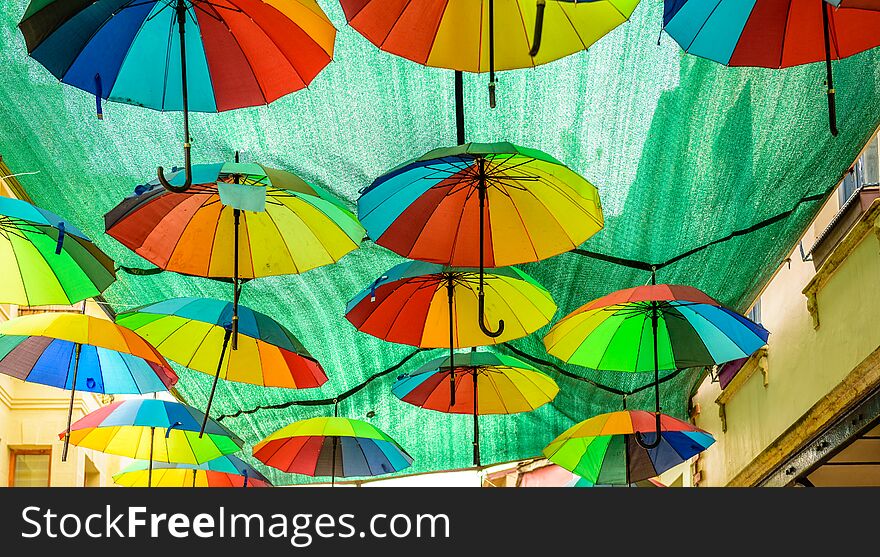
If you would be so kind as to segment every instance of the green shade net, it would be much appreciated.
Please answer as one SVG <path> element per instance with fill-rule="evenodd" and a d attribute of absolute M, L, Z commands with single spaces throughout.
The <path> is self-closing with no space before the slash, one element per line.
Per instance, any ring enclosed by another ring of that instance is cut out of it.
<path fill-rule="evenodd" d="M 588 51 L 536 69 L 500 73 L 497 110 L 487 108 L 486 76 L 465 75 L 468 138 L 477 142 L 505 140 L 545 150 L 600 187 L 607 227 L 582 247 L 589 251 L 656 264 L 771 219 L 770 224 L 703 249 L 658 271 L 658 281 L 692 285 L 743 311 L 786 256 L 880 121 L 878 52 L 867 52 L 834 64 L 841 135 L 829 135 L 822 63 L 785 70 L 732 69 L 682 53 L 675 42 L 660 33 L 662 2 L 644 1 L 631 19 Z M 424 67 L 379 51 L 346 24 L 339 5 L 332 0 L 319 1 L 339 30 L 334 60 L 308 88 L 262 108 L 192 116 L 195 162 L 230 161 L 239 149 L 243 160 L 291 170 L 354 203 L 360 190 L 385 170 L 429 150 L 455 143 L 453 72 Z M 73 220 L 121 265 L 150 266 L 103 233 L 103 214 L 155 174 L 156 166 L 180 163 L 182 117 L 107 102 L 104 122 L 95 118 L 93 96 L 60 84 L 27 55 L 17 27 L 26 0 L 10 0 L 0 16 L 0 151 L 14 171 L 40 171 L 21 180 L 34 202 Z M 356 331 L 344 318 L 345 302 L 401 258 L 367 242 L 337 264 L 300 275 L 255 280 L 244 286 L 242 303 L 284 322 L 323 365 L 331 380 L 320 389 L 303 392 L 220 382 L 212 416 L 292 401 L 332 398 L 397 363 L 414 348 L 388 344 Z M 471 418 L 421 410 L 396 399 L 389 390 L 396 377 L 443 353 L 427 350 L 339 403 L 339 415 L 369 420 L 400 442 L 416 460 L 407 473 L 468 467 L 471 463 Z M 540 365 L 558 381 L 562 390 L 554 402 L 528 414 L 481 417 L 481 450 L 484 464 L 537 456 L 549 441 L 577 421 L 622 407 L 622 397 Z M 589 300 L 614 290 L 648 283 L 649 272 L 571 253 L 522 267 L 550 290 L 559 306 L 558 319 Z M 166 273 L 140 277 L 122 273 L 105 298 L 116 312 L 173 296 L 231 297 L 230 285 Z M 249 444 L 241 454 L 249 459 L 251 445 L 291 421 L 333 413 L 332 405 L 299 405 L 248 413 L 221 421 Z M 687 370 L 662 384 L 663 409 L 685 418 L 689 397 L 703 370 Z M 650 374 L 602 373 L 566 365 L 566 371 L 624 392 L 650 383 Z M 212 377 L 182 369 L 179 390 L 192 405 L 204 408 Z M 544 331 L 511 344 L 518 351 L 551 361 L 540 340 Z M 654 393 L 649 388 L 629 397 L 628 407 L 652 409 Z M 301 483 L 311 479 L 267 471 L 274 483 Z"/>

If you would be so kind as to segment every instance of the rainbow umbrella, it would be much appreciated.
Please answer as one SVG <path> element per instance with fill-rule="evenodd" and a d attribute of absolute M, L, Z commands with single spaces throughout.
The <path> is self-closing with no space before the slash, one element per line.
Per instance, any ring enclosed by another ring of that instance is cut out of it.
<path fill-rule="evenodd" d="M 766 344 L 769 334 L 766 329 L 729 309 L 697 289 L 688 286 L 657 284 L 652 272 L 652 284 L 618 291 L 587 303 L 555 324 L 543 339 L 549 353 L 567 362 L 599 370 L 629 372 L 654 372 L 657 432 L 660 431 L 659 369 L 676 370 L 691 367 L 709 366 L 747 357 Z"/>
<path fill-rule="evenodd" d="M 479 415 L 512 414 L 531 411 L 551 401 L 560 390 L 554 380 L 528 364 L 513 357 L 487 352 L 473 352 L 456 355 L 454 370 L 450 365 L 450 358 L 439 358 L 429 362 L 411 374 L 401 375 L 392 388 L 393 395 L 405 402 L 427 409 L 448 413 L 473 414 L 474 440 L 474 465 L 480 467 L 479 430 Z M 454 388 L 456 395 L 453 400 L 449 391 Z"/>
<path fill-rule="evenodd" d="M 238 308 L 241 280 L 303 272 L 335 262 L 358 247 L 365 231 L 353 214 L 337 199 L 319 187 L 310 185 L 294 174 L 251 163 L 220 163 L 193 166 L 194 186 L 185 194 L 169 192 L 156 182 L 137 188 L 135 193 L 105 215 L 105 228 L 108 234 L 139 255 L 163 269 L 189 275 L 219 279 L 232 279 L 233 285 L 232 348 L 237 350 Z M 170 178 L 173 183 L 183 182 L 184 176 L 180 172 Z"/>
<path fill-rule="evenodd" d="M 408 2 L 381 0 L 340 0 L 349 24 L 380 49 L 427 66 L 479 73 L 489 72 L 490 105 L 495 105 L 495 71 L 534 67 L 586 49 L 613 29 L 628 19 L 640 0 L 592 0 L 576 4 L 551 1 L 546 7 L 535 0 L 455 0 Z M 542 26 L 547 28 L 542 48 L 538 51 Z M 537 22 L 537 34 L 529 35 L 535 29 L 531 22 Z"/>
<path fill-rule="evenodd" d="M 72 3 L 68 0 L 32 0 L 19 26 L 24 37 L 29 54 L 61 81 L 95 95 L 98 113 L 102 118 L 101 98 L 163 111 L 183 111 L 186 179 L 172 186 L 159 166 L 158 179 L 166 188 L 184 192 L 192 183 L 188 111 L 215 112 L 268 104 L 282 96 L 304 88 L 331 61 L 336 31 L 315 0 L 110 0 Z"/>
<path fill-rule="evenodd" d="M 483 282 L 477 269 L 455 268 L 424 262 L 405 262 L 390 269 L 348 303 L 345 317 L 359 330 L 386 341 L 427 348 L 450 348 L 450 361 L 454 363 L 454 349 L 500 343 L 527 336 L 548 323 L 556 311 L 556 306 L 549 292 L 528 275 L 512 267 L 496 269 L 485 275 Z M 488 336 L 476 323 L 474 318 L 483 302 L 487 316 L 493 319 L 502 319 L 508 324 L 499 335 Z M 489 295 L 485 303 L 479 294 L 484 283 Z M 455 405 L 455 389 L 451 389 L 451 404 Z M 449 380 L 454 381 L 454 371 Z"/>
<path fill-rule="evenodd" d="M 176 383 L 178 378 L 166 360 L 154 347 L 133 331 L 110 321 L 81 314 L 65 313 L 47 313 L 20 317 L 0 323 L 0 372 L 25 381 L 70 390 L 71 394 L 68 412 L 68 430 L 71 425 L 75 392 L 80 391 L 110 394 L 141 394 L 164 391 Z M 61 461 L 66 461 L 70 438 L 65 438 Z"/>
<path fill-rule="evenodd" d="M 74 445 L 110 454 L 142 460 L 190 464 L 201 464 L 238 451 L 243 442 L 238 437 L 213 420 L 209 420 L 203 436 L 199 434 L 204 415 L 197 409 L 182 403 L 151 399 L 131 399 L 113 403 L 90 413 L 76 422 L 59 436 L 67 436 Z M 148 470 L 148 487 L 152 487 L 152 465 Z M 157 428 L 164 433 L 156 443 L 155 432 Z"/>
<path fill-rule="evenodd" d="M 474 143 L 431 151 L 386 173 L 363 192 L 358 202 L 359 218 L 375 242 L 405 257 L 441 264 L 463 267 L 480 267 L 480 280 L 478 322 L 485 335 L 492 336 L 504 329 L 504 320 L 494 332 L 485 325 L 482 276 L 485 267 L 498 267 L 542 260 L 575 248 L 601 229 L 604 223 L 597 187 L 542 151 L 503 142 L 486 144 Z"/>
<path fill-rule="evenodd" d="M 660 434 L 655 432 L 654 416 L 649 412 L 638 410 L 623 410 L 599 415 L 576 424 L 554 440 L 543 450 L 543 454 L 551 461 L 595 484 L 612 485 L 627 485 L 652 478 L 700 453 L 714 443 L 714 438 L 709 434 L 685 422 L 662 414 Z M 652 440 L 653 447 L 645 448 L 639 439 L 640 433 L 650 439 L 657 435 L 656 443 Z"/>
<path fill-rule="evenodd" d="M 205 411 L 205 421 L 208 416 L 219 379 L 271 387 L 297 389 L 318 387 L 329 380 L 320 365 L 291 332 L 270 317 L 243 306 L 239 307 L 240 337 L 237 351 L 227 350 L 231 334 L 233 304 L 217 300 L 197 298 L 176 298 L 143 306 L 117 316 L 117 322 L 135 331 L 151 343 L 166 357 L 193 370 L 215 375 Z"/>
<path fill-rule="evenodd" d="M 664 30 L 688 53 L 731 66 L 783 68 L 825 60 L 830 129 L 833 135 L 837 135 L 835 93 L 833 82 L 832 62 L 880 45 L 880 13 L 868 10 L 842 8 L 836 9 L 824 0 L 664 0 Z"/>
<path fill-rule="evenodd" d="M 295 422 L 271 434 L 253 447 L 253 456 L 268 465 L 288 473 L 295 473 L 313 476 L 330 476 L 332 486 L 336 477 L 373 476 L 397 472 L 411 466 L 413 458 L 389 436 L 371 424 L 363 421 L 334 416 L 330 417 L 318 417 Z"/>
<path fill-rule="evenodd" d="M 125 487 L 174 487 L 178 488 L 189 487 L 229 488 L 236 487 L 271 487 L 272 483 L 253 467 L 234 455 L 226 455 L 201 464 L 153 463 L 153 479 L 149 478 L 150 463 L 146 461 L 136 461 L 112 477 L 115 483 Z"/>
<path fill-rule="evenodd" d="M 115 279 L 114 263 L 81 231 L 58 215 L 17 199 L 0 197 L 0 265 L 4 270 L 4 277 L 0 284 L 0 302 L 27 306 L 50 305 L 70 305 L 101 294 Z"/>

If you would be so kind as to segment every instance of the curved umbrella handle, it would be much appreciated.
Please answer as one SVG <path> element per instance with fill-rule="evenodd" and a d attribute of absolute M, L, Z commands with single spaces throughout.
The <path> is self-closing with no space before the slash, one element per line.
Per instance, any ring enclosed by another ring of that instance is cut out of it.
<path fill-rule="evenodd" d="M 497 338 L 504 332 L 504 320 L 499 320 L 498 329 L 493 331 L 486 326 L 485 303 L 484 293 L 481 291 L 478 296 L 478 320 L 480 329 L 483 333 L 491 338 Z"/>
<path fill-rule="evenodd" d="M 192 170 L 190 149 L 191 145 L 188 140 L 184 143 L 185 161 L 185 166 L 184 170 L 186 178 L 185 182 L 180 186 L 171 185 L 164 175 L 164 169 L 162 166 L 158 167 L 157 174 L 158 179 L 161 185 L 167 190 L 174 193 L 183 193 L 187 191 L 192 184 Z"/>
<path fill-rule="evenodd" d="M 546 6 L 546 0 L 537 0 L 535 26 L 533 44 L 529 53 L 531 57 L 536 57 L 540 49 L 542 36 L 544 17 L 544 13 Z"/>
<path fill-rule="evenodd" d="M 166 429 L 165 437 L 167 440 L 170 436 L 171 431 L 176 428 L 181 427 L 183 424 L 179 421 L 177 421 L 172 424 Z"/>
<path fill-rule="evenodd" d="M 641 432 L 635 431 L 635 438 L 638 445 L 644 449 L 648 450 L 658 447 L 661 441 L 661 422 L 660 413 L 656 411 L 655 416 L 656 437 L 654 441 L 650 443 L 645 442 L 641 435 Z"/>

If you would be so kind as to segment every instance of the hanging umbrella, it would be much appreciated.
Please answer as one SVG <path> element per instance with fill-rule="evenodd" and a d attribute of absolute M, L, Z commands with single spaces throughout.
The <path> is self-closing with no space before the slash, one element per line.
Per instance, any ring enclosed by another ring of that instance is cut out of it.
<path fill-rule="evenodd" d="M 533 48 L 532 23 L 536 21 L 538 8 L 535 0 L 453 0 L 413 2 L 390 2 L 386 0 L 340 0 L 349 24 L 380 49 L 427 66 L 479 73 L 489 72 L 490 105 L 495 105 L 495 71 L 534 67 L 586 49 L 613 29 L 628 19 L 640 0 L 593 0 L 580 5 L 551 1 L 542 12 L 546 38 L 540 52 Z"/>
<path fill-rule="evenodd" d="M 543 450 L 543 454 L 551 461 L 595 484 L 626 485 L 652 478 L 700 453 L 714 443 L 714 438 L 709 434 L 685 422 L 666 415 L 661 416 L 660 434 L 655 432 L 655 417 L 649 412 L 637 410 L 623 410 L 599 415 L 576 424 L 554 440 Z M 650 440 L 653 447 L 645 448 L 639 438 L 640 433 Z"/>
<path fill-rule="evenodd" d="M 297 389 L 318 387 L 329 380 L 320 365 L 292 333 L 270 317 L 242 306 L 239 308 L 240 340 L 236 351 L 227 350 L 231 334 L 233 304 L 217 300 L 196 298 L 175 298 L 134 309 L 117 317 L 117 322 L 135 331 L 151 343 L 166 357 L 190 369 L 215 375 L 205 411 L 205 421 L 207 421 L 217 384 L 219 379 L 271 387 Z"/>
<path fill-rule="evenodd" d="M 688 286 L 657 284 L 652 272 L 652 284 L 615 292 L 586 304 L 556 323 L 544 337 L 544 343 L 549 353 L 567 362 L 599 370 L 629 372 L 654 372 L 656 431 L 660 432 L 660 415 L 659 370 L 674 370 L 692 367 L 709 366 L 747 357 L 766 344 L 769 333 L 761 326 L 725 307 L 701 291 Z M 657 436 L 653 443 L 659 443 Z M 636 438 L 641 442 L 637 431 Z"/>
<path fill-rule="evenodd" d="M 109 394 L 141 394 L 165 391 L 177 382 L 177 376 L 163 356 L 145 340 L 131 330 L 107 320 L 81 314 L 65 313 L 47 313 L 20 317 L 0 323 L 0 372 L 25 381 L 71 390 L 68 412 L 68 429 L 71 425 L 75 393 L 79 391 Z M 65 438 L 61 461 L 66 461 L 70 438 Z"/>
<path fill-rule="evenodd" d="M 201 464 L 238 451 L 243 442 L 238 437 L 213 420 L 209 420 L 203 437 L 199 433 L 204 415 L 198 410 L 182 403 L 151 399 L 129 399 L 104 406 L 80 419 L 59 437 L 69 434 L 70 442 L 78 446 L 110 454 L 136 459 L 147 460 L 151 464 L 155 461 L 190 464 Z M 152 466 L 148 466 L 148 487 L 152 486 Z M 158 427 L 160 435 L 156 440 L 155 431 Z"/>
<path fill-rule="evenodd" d="M 199 465 L 175 463 L 153 463 L 153 479 L 149 480 L 149 469 L 150 465 L 148 461 L 136 461 L 112 477 L 115 483 L 125 487 L 147 487 L 149 483 L 154 487 L 174 487 L 178 488 L 197 487 L 223 488 L 246 487 L 272 487 L 271 482 L 250 465 L 234 455 L 226 455 Z"/>
<path fill-rule="evenodd" d="M 485 275 L 485 288 L 489 294 L 485 309 L 488 318 L 505 320 L 508 325 L 497 335 L 488 336 L 475 322 L 480 302 L 480 273 L 477 269 L 454 268 L 423 262 L 405 262 L 390 269 L 347 304 L 346 318 L 359 330 L 386 341 L 427 348 L 450 348 L 450 361 L 454 362 L 454 349 L 500 343 L 526 336 L 547 324 L 555 313 L 556 307 L 549 292 L 528 275 L 512 267 L 496 269 Z M 455 389 L 451 390 L 451 404 L 455 406 Z M 454 381 L 454 371 L 449 380 Z"/>
<path fill-rule="evenodd" d="M 389 436 L 371 424 L 364 421 L 335 417 L 318 417 L 295 422 L 271 434 L 253 447 L 253 455 L 264 463 L 285 472 L 303 474 L 311 476 L 330 476 L 332 486 L 337 477 L 372 476 L 397 472 L 411 466 L 413 458 Z"/>
<path fill-rule="evenodd" d="M 303 272 L 335 262 L 357 247 L 365 232 L 355 217 L 341 202 L 319 187 L 310 185 L 294 174 L 256 164 L 238 163 L 219 163 L 193 166 L 193 187 L 185 194 L 169 192 L 155 182 L 136 189 L 134 194 L 105 215 L 105 228 L 108 234 L 139 255 L 163 269 L 189 275 L 219 279 L 233 279 L 232 348 L 237 350 L 238 308 L 241 280 Z M 183 173 L 171 175 L 170 180 L 174 183 L 184 181 Z"/>
<path fill-rule="evenodd" d="M 474 439 L 474 466 L 480 467 L 479 430 L 478 415 L 501 414 L 512 414 L 531 411 L 551 401 L 560 390 L 554 380 L 528 364 L 513 357 L 487 352 L 473 352 L 457 355 L 454 362 L 455 368 L 450 368 L 450 358 L 439 358 L 429 362 L 411 374 L 400 376 L 392 388 L 393 394 L 404 402 L 427 409 L 448 413 L 473 415 Z M 450 404 L 452 387 L 456 391 L 455 404 Z"/>
<path fill-rule="evenodd" d="M 94 94 L 101 118 L 101 98 L 163 111 L 183 111 L 184 129 L 185 178 L 174 185 L 164 177 L 162 166 L 158 170 L 159 181 L 170 190 L 185 191 L 192 183 L 190 150 L 189 111 L 216 112 L 268 104 L 280 97 L 305 87 L 331 61 L 336 31 L 315 0 L 103 0 L 72 3 L 68 0 L 33 0 L 19 25 L 29 54 L 63 82 Z"/>
<path fill-rule="evenodd" d="M 0 302 L 28 306 L 51 305 L 70 305 L 101 294 L 115 279 L 114 262 L 94 245 L 84 233 L 58 215 L 17 199 L 0 197 L 0 265 L 4 270 L 4 277 L 0 284 Z"/>
<path fill-rule="evenodd" d="M 880 45 L 880 13 L 846 8 L 835 9 L 824 0 L 760 0 L 745 2 L 738 0 L 665 0 L 664 29 L 688 53 L 713 60 L 726 65 L 774 68 L 783 68 L 825 60 L 830 129 L 833 135 L 837 135 L 835 93 L 832 70 L 832 62 Z"/>
<path fill-rule="evenodd" d="M 465 267 L 479 267 L 481 276 L 485 267 L 497 267 L 542 260 L 575 248 L 601 229 L 604 223 L 598 190 L 582 177 L 545 153 L 504 142 L 487 144 L 474 143 L 431 151 L 386 173 L 365 190 L 358 201 L 359 217 L 375 242 L 405 257 L 441 264 Z M 503 331 L 504 322 L 493 332 L 484 322 L 482 278 L 480 284 L 478 323 L 486 336 Z"/>

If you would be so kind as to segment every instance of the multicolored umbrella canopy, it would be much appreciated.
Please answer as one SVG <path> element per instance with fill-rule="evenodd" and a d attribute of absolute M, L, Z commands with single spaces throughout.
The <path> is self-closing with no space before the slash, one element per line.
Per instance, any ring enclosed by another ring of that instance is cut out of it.
<path fill-rule="evenodd" d="M 490 88 L 494 86 L 494 71 L 534 67 L 586 49 L 613 29 L 628 19 L 640 0 L 592 0 L 576 4 L 551 1 L 542 11 L 543 27 L 547 28 L 540 52 L 533 48 L 538 1 L 532 0 L 424 0 L 417 2 L 403 2 L 395 0 L 340 0 L 349 24 L 375 45 L 383 50 L 424 65 L 470 72 L 490 72 Z"/>
<path fill-rule="evenodd" d="M 554 380 L 525 362 L 509 356 L 487 352 L 473 352 L 455 355 L 453 369 L 449 357 L 432 360 L 413 373 L 400 376 L 392 388 L 392 393 L 403 401 L 420 407 L 445 413 L 472 414 L 474 423 L 474 466 L 480 466 L 478 415 L 499 414 L 512 414 L 531 411 L 551 401 L 560 390 Z M 456 391 L 455 397 L 451 397 L 451 389 Z"/>
<path fill-rule="evenodd" d="M 746 357 L 766 344 L 769 332 L 760 325 L 725 307 L 701 291 L 688 286 L 657 284 L 621 290 L 587 303 L 556 323 L 544 337 L 544 343 L 549 353 L 567 362 L 598 370 L 629 372 L 654 372 L 654 356 L 652 348 L 652 320 L 655 310 L 658 318 L 658 365 L 661 370 L 670 370 L 713 365 Z"/>
<path fill-rule="evenodd" d="M 97 247 L 91 241 L 83 232 L 58 215 L 17 199 L 0 197 L 0 267 L 5 270 L 0 286 L 0 302 L 28 306 L 51 305 L 71 305 L 102 293 L 115 279 L 114 262 Z"/>
<path fill-rule="evenodd" d="M 661 425 L 660 370 L 678 370 L 690 367 L 709 366 L 747 357 L 766 343 L 769 333 L 766 329 L 720 304 L 703 292 L 688 286 L 655 284 L 656 276 L 652 271 L 651 285 L 621 290 L 588 303 L 557 322 L 543 338 L 548 352 L 570 363 L 607 371 L 636 372 L 654 371 L 656 433 L 659 435 Z M 635 439 L 646 449 L 654 448 L 637 434 Z M 656 434 L 653 443 L 660 443 Z"/>
<path fill-rule="evenodd" d="M 162 353 L 172 360 L 191 369 L 215 375 L 205 411 L 207 420 L 219 379 L 265 386 L 297 389 L 318 387 L 329 380 L 320 365 L 290 331 L 269 317 L 245 307 L 239 307 L 239 341 L 235 350 L 228 350 L 234 313 L 234 303 L 202 298 L 176 298 L 140 307 L 118 316 L 117 322 L 135 330 L 154 345 Z"/>
<path fill-rule="evenodd" d="M 850 8 L 874 10 L 880 10 L 880 0 L 825 0 L 830 4 L 834 5 L 835 7 Z"/>
<path fill-rule="evenodd" d="M 544 449 L 543 454 L 551 461 L 595 484 L 626 485 L 652 478 L 700 453 L 714 443 L 713 436 L 685 422 L 666 415 L 661 415 L 661 430 L 658 443 L 655 447 L 646 449 L 636 440 L 636 432 L 641 433 L 653 445 L 655 435 L 655 418 L 652 413 L 639 410 L 627 410 L 602 414 L 578 423 L 559 436 Z"/>
<path fill-rule="evenodd" d="M 162 269 L 190 275 L 233 280 L 232 348 L 237 351 L 240 280 L 303 272 L 335 262 L 357 247 L 365 232 L 356 218 L 339 200 L 317 186 L 310 185 L 294 174 L 256 164 L 237 162 L 197 165 L 193 169 L 194 186 L 186 193 L 171 192 L 154 182 L 136 189 L 134 194 L 105 215 L 105 228 L 107 233 L 135 252 Z M 181 172 L 171 176 L 172 184 L 185 180 Z"/>
<path fill-rule="evenodd" d="M 240 439 L 215 421 L 209 420 L 203 437 L 199 433 L 204 414 L 198 410 L 182 403 L 151 399 L 129 399 L 104 406 L 80 419 L 71 426 L 69 438 L 74 445 L 124 457 L 152 461 L 192 464 L 202 464 L 219 457 L 237 452 L 242 444 Z"/>
<path fill-rule="evenodd" d="M 111 394 L 143 394 L 166 390 L 177 382 L 178 377 L 163 356 L 152 346 L 135 332 L 107 320 L 81 314 L 65 313 L 47 313 L 20 317 L 0 323 L 0 372 L 25 381 L 47 385 L 72 391 L 68 411 L 68 429 L 71 423 L 75 392 L 80 391 Z M 65 438 L 62 460 L 66 460 L 69 439 Z"/>
<path fill-rule="evenodd" d="M 575 172 L 544 152 L 504 142 L 494 143 L 471 143 L 449 148 L 436 149 L 394 168 L 378 178 L 363 192 L 358 201 L 358 216 L 375 242 L 405 257 L 453 266 L 476 267 L 480 265 L 480 206 L 484 204 L 485 230 L 483 264 L 487 267 L 497 267 L 539 261 L 576 248 L 602 228 L 604 222 L 597 188 Z"/>
<path fill-rule="evenodd" d="M 504 319 L 507 324 L 501 336 L 491 337 L 484 334 L 476 323 L 479 278 L 477 269 L 456 268 L 418 261 L 402 263 L 390 269 L 348 303 L 345 317 L 361 331 L 386 341 L 427 348 L 461 348 L 501 343 L 526 336 L 547 324 L 557 309 L 549 292 L 527 274 L 513 267 L 495 269 L 486 274 L 485 281 L 487 293 L 486 312 L 490 320 Z"/>
<path fill-rule="evenodd" d="M 237 252 L 240 279 L 300 273 L 335 262 L 358 246 L 365 233 L 356 217 L 334 196 L 321 188 L 307 183 L 292 173 L 252 163 L 218 163 L 193 166 L 194 185 L 185 195 L 166 191 L 155 181 L 136 189 L 135 193 L 105 215 L 105 229 L 108 234 L 136 253 L 162 269 L 200 277 L 231 279 L 235 277 L 235 212 L 240 214 L 240 242 Z M 250 185 L 258 196 L 265 192 L 264 209 L 257 211 L 237 208 L 234 202 L 224 202 L 224 187 L 241 190 Z M 169 178 L 174 185 L 185 180 L 181 172 Z"/>
<path fill-rule="evenodd" d="M 105 0 L 72 3 L 68 0 L 32 0 L 19 26 L 24 36 L 28 52 L 61 81 L 96 95 L 99 116 L 101 98 L 159 110 L 184 110 L 184 140 L 187 176 L 190 170 L 189 111 L 214 112 L 267 104 L 282 96 L 305 87 L 331 61 L 336 31 L 315 0 Z M 159 179 L 165 180 L 160 166 Z"/>
<path fill-rule="evenodd" d="M 880 13 L 868 10 L 844 8 L 836 9 L 824 0 L 756 0 L 744 2 L 740 0 L 665 0 L 664 29 L 688 53 L 731 66 L 751 66 L 771 68 L 782 68 L 822 61 L 826 61 L 829 110 L 832 133 L 837 135 L 833 79 L 830 61 L 847 57 L 880 45 Z"/>
<path fill-rule="evenodd" d="M 317 476 L 330 476 L 333 482 L 338 477 L 373 476 L 397 472 L 411 466 L 413 458 L 389 436 L 371 424 L 363 421 L 338 417 L 318 417 L 295 422 L 271 434 L 253 447 L 253 455 L 264 463 L 285 472 Z"/>
<path fill-rule="evenodd" d="M 272 483 L 253 467 L 234 455 L 225 455 L 202 464 L 152 463 L 152 481 L 149 477 L 150 463 L 146 461 L 136 461 L 113 476 L 114 482 L 120 486 L 129 487 L 174 487 L 178 488 L 197 487 L 222 488 L 249 487 L 271 487 Z"/>

